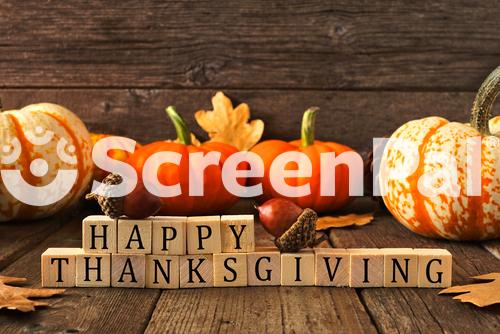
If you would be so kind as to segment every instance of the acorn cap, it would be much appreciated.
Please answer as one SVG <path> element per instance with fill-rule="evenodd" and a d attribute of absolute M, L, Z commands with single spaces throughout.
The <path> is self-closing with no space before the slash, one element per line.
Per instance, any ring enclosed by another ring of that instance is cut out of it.
<path fill-rule="evenodd" d="M 275 245 L 283 252 L 296 252 L 305 247 L 313 247 L 316 243 L 316 222 L 318 219 L 317 213 L 311 209 L 306 208 L 297 219 L 295 223 L 282 235 L 275 240 Z"/>
<path fill-rule="evenodd" d="M 96 200 L 98 203 L 103 213 L 107 216 L 114 219 L 118 218 L 123 215 L 124 211 L 124 197 L 116 197 L 102 196 L 91 192 L 84 197 L 88 200 Z M 104 178 L 102 182 L 105 185 L 116 185 L 121 183 L 123 179 L 120 175 L 114 174 L 110 174 Z M 101 187 L 105 193 L 109 191 L 110 187 L 103 186 L 105 187 Z"/>

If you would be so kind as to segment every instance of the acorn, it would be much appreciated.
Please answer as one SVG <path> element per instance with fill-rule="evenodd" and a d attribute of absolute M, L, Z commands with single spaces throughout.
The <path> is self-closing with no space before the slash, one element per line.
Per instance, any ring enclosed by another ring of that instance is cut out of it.
<path fill-rule="evenodd" d="M 93 193 L 86 194 L 86 199 L 97 201 L 103 213 L 111 218 L 115 219 L 124 216 L 134 219 L 143 219 L 158 213 L 162 206 L 161 198 L 150 193 L 140 181 L 136 186 L 134 190 L 127 195 L 122 197 L 115 197 L 103 196 Z M 105 185 L 116 185 L 121 183 L 123 179 L 120 175 L 114 174 L 110 174 L 101 182 Z M 104 192 L 106 192 L 109 187 L 104 187 Z"/>
<path fill-rule="evenodd" d="M 296 252 L 303 248 L 315 246 L 320 240 L 316 240 L 316 223 L 318 216 L 314 210 L 308 208 L 303 209 L 290 200 L 282 198 L 275 198 L 269 200 L 260 206 L 255 206 L 259 213 L 259 218 L 265 230 L 275 237 L 275 245 L 283 252 Z"/>

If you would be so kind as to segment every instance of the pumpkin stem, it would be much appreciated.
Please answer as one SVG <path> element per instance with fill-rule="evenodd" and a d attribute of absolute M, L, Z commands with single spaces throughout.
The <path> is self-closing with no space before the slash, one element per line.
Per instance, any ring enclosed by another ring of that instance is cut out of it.
<path fill-rule="evenodd" d="M 176 111 L 175 107 L 174 106 L 170 106 L 166 108 L 166 112 L 169 117 L 171 120 L 176 130 L 177 136 L 180 143 L 187 145 L 191 145 L 191 134 L 186 124 L 182 118 Z"/>
<path fill-rule="evenodd" d="M 1 113 L 3 111 L 3 107 L 2 100 L 0 97 L 0 111 Z"/>
<path fill-rule="evenodd" d="M 302 121 L 301 134 L 301 147 L 307 147 L 314 144 L 315 136 L 315 121 L 316 115 L 319 110 L 319 107 L 311 107 L 305 111 L 303 115 Z"/>
<path fill-rule="evenodd" d="M 500 92 L 500 65 L 492 72 L 489 75 L 484 81 L 479 89 L 474 101 L 472 108 L 470 121 L 471 125 L 483 134 L 489 134 L 489 127 L 488 122 L 492 117 L 492 108 L 496 98 Z"/>

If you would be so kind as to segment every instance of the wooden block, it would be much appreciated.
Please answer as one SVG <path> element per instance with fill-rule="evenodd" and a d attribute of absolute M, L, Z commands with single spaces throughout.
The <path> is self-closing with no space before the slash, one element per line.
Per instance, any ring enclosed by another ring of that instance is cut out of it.
<path fill-rule="evenodd" d="M 179 273 L 180 271 L 180 280 L 179 284 L 180 288 L 192 288 L 213 287 L 213 255 L 207 255 L 188 255 L 180 256 Z"/>
<path fill-rule="evenodd" d="M 279 286 L 281 283 L 281 255 L 279 250 L 275 247 L 256 247 L 255 251 L 247 254 L 247 263 L 248 285 L 251 286 Z"/>
<path fill-rule="evenodd" d="M 85 253 L 76 255 L 76 287 L 111 287 L 111 254 L 92 254 Z"/>
<path fill-rule="evenodd" d="M 152 253 L 162 255 L 186 255 L 186 227 L 187 217 L 157 216 L 152 218 Z"/>
<path fill-rule="evenodd" d="M 346 249 L 334 248 L 315 248 L 315 286 L 349 286 L 350 264 L 350 254 Z"/>
<path fill-rule="evenodd" d="M 382 287 L 384 280 L 384 253 L 380 249 L 372 248 L 366 248 L 364 249 L 348 249 L 350 256 L 350 270 L 349 287 Z"/>
<path fill-rule="evenodd" d="M 221 217 L 221 230 L 222 252 L 235 253 L 244 253 L 253 252 L 255 248 L 254 215 L 226 215 Z"/>
<path fill-rule="evenodd" d="M 89 216 L 84 219 L 82 225 L 82 237 L 83 249 L 85 253 L 99 254 L 102 253 L 117 253 L 117 221 L 106 216 L 102 215 L 95 215 L 93 216 Z"/>
<path fill-rule="evenodd" d="M 213 271 L 214 275 L 214 287 L 226 287 L 247 286 L 248 279 L 247 278 L 247 254 L 237 253 L 222 253 L 213 255 L 213 263 L 214 267 Z"/>
<path fill-rule="evenodd" d="M 416 253 L 413 249 L 407 249 L 387 248 L 382 250 L 384 253 L 384 287 L 417 287 L 418 281 L 418 257 Z"/>
<path fill-rule="evenodd" d="M 162 255 L 146 255 L 146 288 L 179 289 L 179 267 L 180 257 L 178 256 Z"/>
<path fill-rule="evenodd" d="M 447 249 L 414 249 L 418 257 L 418 287 L 427 288 L 443 288 L 450 287 L 452 282 L 452 255 Z"/>
<path fill-rule="evenodd" d="M 112 263 L 111 278 L 111 287 L 136 288 L 145 288 L 145 269 L 146 271 L 145 262 L 145 254 L 112 254 L 111 263 Z"/>
<path fill-rule="evenodd" d="M 196 216 L 194 217 L 188 217 L 186 226 L 187 242 L 187 254 L 212 254 L 221 252 L 221 241 L 220 220 L 220 216 Z"/>
<path fill-rule="evenodd" d="M 302 250 L 296 253 L 281 253 L 281 285 L 288 286 L 314 286 L 314 276 L 315 256 L 313 251 L 309 250 Z"/>
<path fill-rule="evenodd" d="M 142 220 L 124 219 L 119 219 L 117 227 L 118 233 L 118 253 L 123 254 L 150 254 L 152 250 L 152 223 L 151 219 Z"/>
<path fill-rule="evenodd" d="M 48 248 L 41 256 L 41 281 L 42 287 L 75 287 L 76 265 L 76 255 L 84 253 L 81 248 Z"/>

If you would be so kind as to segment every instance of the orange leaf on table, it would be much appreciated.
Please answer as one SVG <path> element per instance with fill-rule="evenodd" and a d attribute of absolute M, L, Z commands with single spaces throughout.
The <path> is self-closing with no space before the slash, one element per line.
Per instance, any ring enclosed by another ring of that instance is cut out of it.
<path fill-rule="evenodd" d="M 253 120 L 249 122 L 250 114 L 250 110 L 248 105 L 243 103 L 234 108 L 230 99 L 225 96 L 222 92 L 218 92 L 212 99 L 213 111 L 200 110 L 195 113 L 195 117 L 197 122 L 208 134 L 212 141 L 220 142 L 232 145 L 241 151 L 250 149 L 259 141 L 262 136 L 264 129 L 264 122 L 261 120 Z"/>
<path fill-rule="evenodd" d="M 326 216 L 320 217 L 316 223 L 316 230 L 318 231 L 325 230 L 331 228 L 338 228 L 352 226 L 362 226 L 368 224 L 373 221 L 374 218 L 372 213 L 368 213 L 366 214 L 350 214 L 343 216 Z"/>
<path fill-rule="evenodd" d="M 450 287 L 440 291 L 439 294 L 460 294 L 452 298 L 462 301 L 460 302 L 468 302 L 480 307 L 483 307 L 495 304 L 500 303 L 500 273 L 492 273 L 488 274 L 471 277 L 477 280 L 488 281 L 491 282 L 477 283 L 466 285 Z"/>
<path fill-rule="evenodd" d="M 29 298 L 45 298 L 60 294 L 61 294 L 66 290 L 62 289 L 47 289 L 37 288 L 15 287 L 6 284 L 26 282 L 26 278 L 19 278 L 3 276 L 0 276 L 0 309 L 6 308 L 12 310 L 18 310 L 22 312 L 29 312 L 34 311 L 36 306 L 48 306 L 48 303 L 44 302 L 30 300 Z"/>

